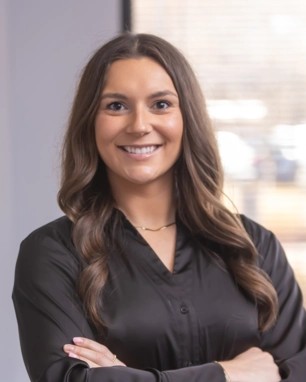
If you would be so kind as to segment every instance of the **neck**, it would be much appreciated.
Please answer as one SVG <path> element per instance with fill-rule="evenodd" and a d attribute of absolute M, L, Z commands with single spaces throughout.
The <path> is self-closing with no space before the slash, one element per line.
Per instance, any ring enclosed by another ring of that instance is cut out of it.
<path fill-rule="evenodd" d="M 113 196 L 116 202 L 117 208 L 122 211 L 134 226 L 141 226 L 151 228 L 158 228 L 175 221 L 175 217 L 176 207 L 174 195 L 174 178 L 173 174 L 169 174 L 166 178 L 156 180 L 147 184 L 136 184 L 111 176 L 109 178 L 112 190 Z"/>

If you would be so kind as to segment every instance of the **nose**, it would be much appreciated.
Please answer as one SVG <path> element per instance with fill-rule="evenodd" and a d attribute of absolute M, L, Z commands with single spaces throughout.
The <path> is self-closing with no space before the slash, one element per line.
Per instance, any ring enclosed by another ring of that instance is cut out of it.
<path fill-rule="evenodd" d="M 152 130 L 152 127 L 149 121 L 149 119 L 148 112 L 142 108 L 138 108 L 133 111 L 130 116 L 130 119 L 127 126 L 126 131 L 131 134 L 138 136 L 142 136 L 148 133 Z"/>

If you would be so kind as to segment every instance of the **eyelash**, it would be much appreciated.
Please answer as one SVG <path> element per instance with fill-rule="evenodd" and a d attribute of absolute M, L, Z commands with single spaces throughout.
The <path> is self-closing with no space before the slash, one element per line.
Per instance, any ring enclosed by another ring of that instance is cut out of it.
<path fill-rule="evenodd" d="M 126 107 L 120 102 L 114 101 L 116 102 L 112 102 L 107 105 L 106 108 L 113 111 L 122 111 L 122 109 L 113 109 L 112 106 L 116 105 L 120 105 L 124 107 Z M 159 110 L 164 110 L 171 106 L 171 103 L 168 101 L 163 100 L 159 100 L 155 102 L 154 105 L 155 107 L 158 104 L 165 104 L 168 106 L 165 108 L 156 108 Z"/>
<path fill-rule="evenodd" d="M 161 104 L 162 103 L 167 105 L 167 108 L 171 106 L 170 102 L 163 100 L 158 100 L 160 101 L 156 101 L 154 105 L 159 104 Z M 163 107 L 162 109 L 164 109 Z"/>
<path fill-rule="evenodd" d="M 108 104 L 106 108 L 113 111 L 121 111 L 121 108 L 120 110 L 116 109 L 112 109 L 113 104 L 114 105 L 118 105 L 125 106 L 120 102 L 112 102 Z"/>

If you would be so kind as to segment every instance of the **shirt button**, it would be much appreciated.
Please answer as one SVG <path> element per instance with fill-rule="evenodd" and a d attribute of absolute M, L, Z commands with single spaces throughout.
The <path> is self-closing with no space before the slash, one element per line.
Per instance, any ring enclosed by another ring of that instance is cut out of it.
<path fill-rule="evenodd" d="M 180 313 L 186 314 L 189 310 L 186 306 L 182 306 L 184 307 L 181 307 L 180 311 L 182 312 Z"/>
<path fill-rule="evenodd" d="M 188 362 L 186 366 L 189 367 L 193 366 L 193 363 L 192 362 Z"/>

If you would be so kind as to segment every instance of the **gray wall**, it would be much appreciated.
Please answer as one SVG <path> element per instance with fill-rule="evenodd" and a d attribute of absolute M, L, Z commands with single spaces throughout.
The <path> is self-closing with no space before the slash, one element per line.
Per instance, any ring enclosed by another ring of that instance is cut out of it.
<path fill-rule="evenodd" d="M 32 0 L 0 0 L 0 169 L 1 183 L 0 194 L 1 212 L 0 216 L 1 268 L 0 278 L 1 282 L 1 337 L 2 341 L 0 358 L 1 382 L 18 382 L 29 381 L 21 357 L 15 317 L 11 300 L 14 267 L 20 241 L 34 229 L 63 214 L 55 204 L 59 178 L 58 161 L 59 148 L 78 75 L 90 56 L 91 52 L 121 29 L 121 0 L 91 0 L 54 0 L 50 1 Z"/>

